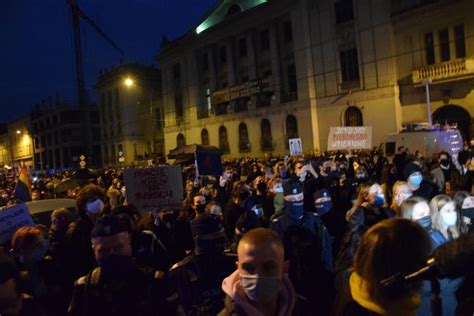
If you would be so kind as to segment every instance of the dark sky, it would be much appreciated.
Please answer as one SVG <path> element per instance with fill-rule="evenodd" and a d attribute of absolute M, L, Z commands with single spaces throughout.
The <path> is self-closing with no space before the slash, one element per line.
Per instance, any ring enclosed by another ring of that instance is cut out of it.
<path fill-rule="evenodd" d="M 0 7 L 0 123 L 30 112 L 32 105 L 50 96 L 56 96 L 71 101 L 76 101 L 76 93 L 73 42 L 70 10 L 65 0 L 0 0 Z M 156 64 L 152 57 L 158 52 L 163 34 L 172 39 L 181 35 L 198 23 L 217 0 L 78 0 L 80 7 L 126 52 L 124 62 L 139 62 L 145 64 Z M 119 54 L 111 47 L 89 26 L 81 19 L 83 46 L 85 81 L 88 94 L 95 99 L 95 93 L 93 86 L 97 79 L 99 70 L 119 63 Z"/>

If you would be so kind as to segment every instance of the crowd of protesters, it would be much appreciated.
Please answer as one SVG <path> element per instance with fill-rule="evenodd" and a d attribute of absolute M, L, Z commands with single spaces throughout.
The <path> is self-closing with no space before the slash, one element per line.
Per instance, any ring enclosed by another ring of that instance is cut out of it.
<path fill-rule="evenodd" d="M 73 218 L 67 209 L 58 209 L 51 213 L 51 226 L 22 227 L 14 234 L 10 243 L 4 246 L 0 262 L 0 315 L 431 315 L 432 283 L 427 281 L 406 282 L 384 287 L 382 281 L 396 274 L 408 274 L 423 267 L 434 249 L 474 230 L 474 199 L 471 194 L 474 174 L 474 157 L 467 146 L 454 161 L 447 152 L 442 152 L 433 157 L 424 157 L 401 146 L 391 161 L 376 151 L 349 155 L 342 153 L 313 157 L 257 160 L 248 158 L 225 162 L 222 176 L 197 176 L 193 166 L 183 167 L 184 195 L 182 209 L 138 209 L 126 201 L 123 177 L 120 171 L 109 170 L 79 186 L 57 191 L 58 184 L 68 180 L 69 174 L 40 178 L 34 183 L 33 199 L 67 197 L 76 199 L 76 214 Z M 472 278 L 468 275 L 452 279 L 439 279 L 443 315 L 472 315 L 474 308 Z M 2 204 L 11 205 L 11 179 L 2 182 Z"/>

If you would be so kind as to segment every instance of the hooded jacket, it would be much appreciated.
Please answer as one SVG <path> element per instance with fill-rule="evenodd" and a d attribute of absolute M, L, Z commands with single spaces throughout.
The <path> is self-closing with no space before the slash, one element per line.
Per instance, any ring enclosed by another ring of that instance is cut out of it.
<path fill-rule="evenodd" d="M 251 304 L 244 291 L 240 283 L 240 276 L 238 270 L 237 270 L 224 280 L 222 284 L 222 289 L 226 294 L 225 308 L 217 315 L 224 316 L 244 315 L 253 316 L 263 316 L 263 314 Z M 295 297 L 296 297 L 294 289 L 287 275 L 285 274 L 280 283 L 278 294 L 278 307 L 276 315 L 282 316 L 301 315 L 294 310 L 295 304 Z"/>

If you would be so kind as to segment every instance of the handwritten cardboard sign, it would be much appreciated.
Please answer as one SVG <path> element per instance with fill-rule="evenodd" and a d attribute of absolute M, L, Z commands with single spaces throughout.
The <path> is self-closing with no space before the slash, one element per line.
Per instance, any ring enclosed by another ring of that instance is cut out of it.
<path fill-rule="evenodd" d="M 181 208 L 183 197 L 183 189 L 181 169 L 180 166 L 162 166 L 164 167 L 140 168 L 135 168 L 125 169 L 124 174 L 124 178 L 126 189 L 126 198 L 128 203 L 136 206 L 141 211 L 157 207 L 165 209 L 172 209 Z"/>
<path fill-rule="evenodd" d="M 328 138 L 328 151 L 337 150 L 347 150 L 368 149 L 372 149 L 372 127 L 362 127 L 331 127 L 330 132 Z"/>
<path fill-rule="evenodd" d="M 0 244 L 10 240 L 12 236 L 18 228 L 25 226 L 34 226 L 35 224 L 30 214 L 27 206 L 23 203 L 24 204 L 18 204 L 11 207 L 5 208 L 0 208 Z"/>

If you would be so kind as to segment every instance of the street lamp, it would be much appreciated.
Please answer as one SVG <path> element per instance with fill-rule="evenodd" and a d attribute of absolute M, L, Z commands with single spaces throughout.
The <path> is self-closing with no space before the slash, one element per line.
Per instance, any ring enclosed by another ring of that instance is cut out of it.
<path fill-rule="evenodd" d="M 130 87 L 134 86 L 135 84 L 134 80 L 131 78 L 129 77 L 125 79 L 124 82 L 125 86 Z"/>
<path fill-rule="evenodd" d="M 16 133 L 17 134 L 21 134 L 21 130 L 17 130 Z"/>
<path fill-rule="evenodd" d="M 149 99 L 149 103 L 151 128 L 151 132 L 152 134 L 151 139 L 152 151 L 155 152 L 155 146 L 156 148 L 155 141 L 155 129 L 153 117 L 154 117 L 153 104 L 153 98 L 152 93 L 150 89 L 148 89 Z M 130 88 L 135 87 L 137 86 L 135 82 L 135 80 L 130 77 L 126 77 L 123 82 L 126 87 L 130 89 Z M 144 88 L 139 86 L 138 86 L 138 88 Z"/>

